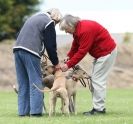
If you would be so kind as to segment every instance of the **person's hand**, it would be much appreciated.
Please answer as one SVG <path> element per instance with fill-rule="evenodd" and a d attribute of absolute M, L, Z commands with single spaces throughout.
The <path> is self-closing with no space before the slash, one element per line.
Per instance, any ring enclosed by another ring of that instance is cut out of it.
<path fill-rule="evenodd" d="M 61 70 L 64 72 L 65 72 L 69 69 L 68 68 L 67 64 L 62 64 L 61 66 Z"/>
<path fill-rule="evenodd" d="M 64 63 L 66 63 L 69 59 L 68 55 L 64 60 Z"/>
<path fill-rule="evenodd" d="M 55 70 L 57 70 L 61 69 L 61 68 L 60 64 L 56 64 L 58 65 L 55 65 Z"/>

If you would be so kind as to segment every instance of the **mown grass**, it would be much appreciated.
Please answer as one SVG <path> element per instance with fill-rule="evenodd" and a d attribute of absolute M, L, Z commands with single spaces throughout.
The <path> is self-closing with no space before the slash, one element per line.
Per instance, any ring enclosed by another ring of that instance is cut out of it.
<path fill-rule="evenodd" d="M 49 118 L 47 114 L 42 117 L 38 118 L 25 117 L 21 118 L 17 116 L 17 97 L 15 93 L 13 92 L 7 92 L 1 91 L 0 94 L 0 124 L 133 124 L 133 97 L 133 89 L 109 89 L 107 93 L 107 101 L 106 105 L 107 113 L 108 114 L 104 115 L 89 117 L 83 116 L 82 113 L 83 112 L 87 110 L 91 109 L 91 96 L 88 90 L 84 89 L 80 89 L 78 90 L 77 99 L 77 108 L 78 114 L 76 115 L 71 115 L 70 117 L 64 116 L 63 117 L 60 113 L 59 105 L 60 107 L 60 101 L 58 101 L 57 110 L 57 115 Z M 46 92 L 45 99 L 47 107 L 48 109 L 48 95 Z"/>

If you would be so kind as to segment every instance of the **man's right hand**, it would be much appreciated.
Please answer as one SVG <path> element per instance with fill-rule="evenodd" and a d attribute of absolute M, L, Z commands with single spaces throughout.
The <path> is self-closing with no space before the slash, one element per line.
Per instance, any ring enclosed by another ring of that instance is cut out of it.
<path fill-rule="evenodd" d="M 58 65 L 55 65 L 55 70 L 60 70 L 61 68 L 60 64 L 56 64 Z"/>

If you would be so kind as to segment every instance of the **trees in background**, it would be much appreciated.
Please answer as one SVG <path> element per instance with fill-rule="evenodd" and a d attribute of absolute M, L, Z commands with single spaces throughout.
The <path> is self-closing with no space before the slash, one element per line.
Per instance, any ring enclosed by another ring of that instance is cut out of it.
<path fill-rule="evenodd" d="M 9 39 L 11 38 L 15 38 L 16 34 L 20 29 L 20 28 L 23 24 L 25 20 L 26 17 L 35 12 L 38 11 L 37 6 L 40 2 L 40 0 L 0 0 L 0 40 L 6 39 L 9 38 Z"/>
<path fill-rule="evenodd" d="M 130 40 L 133 40 L 132 38 L 133 38 L 132 35 L 133 37 L 133 34 L 128 32 L 127 31 L 124 35 L 123 42 L 128 43 L 132 41 Z"/>

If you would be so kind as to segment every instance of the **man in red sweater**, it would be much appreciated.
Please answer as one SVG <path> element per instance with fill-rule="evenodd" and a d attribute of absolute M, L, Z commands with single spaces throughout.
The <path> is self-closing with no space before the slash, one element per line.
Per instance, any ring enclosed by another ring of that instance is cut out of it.
<path fill-rule="evenodd" d="M 72 16 L 73 15 L 65 15 L 62 19 L 59 25 L 61 30 L 63 30 L 67 33 L 73 34 L 73 40 L 71 48 L 66 57 L 65 62 L 66 63 L 61 66 L 62 71 L 66 71 L 70 68 L 74 66 L 83 59 L 86 54 L 89 53 L 94 59 L 92 73 L 91 80 L 92 98 L 93 104 L 93 108 L 91 111 L 85 112 L 83 114 L 88 116 L 98 114 L 104 114 L 106 113 L 105 106 L 106 86 L 107 78 L 111 68 L 115 61 L 115 60 L 117 53 L 116 43 L 114 41 L 111 37 L 108 31 L 102 26 L 98 23 L 94 21 L 88 20 L 80 20 L 80 18 Z"/>

